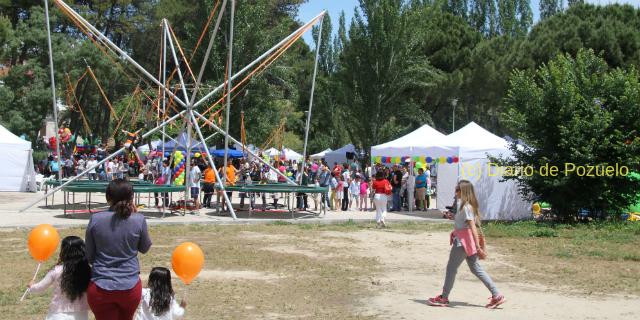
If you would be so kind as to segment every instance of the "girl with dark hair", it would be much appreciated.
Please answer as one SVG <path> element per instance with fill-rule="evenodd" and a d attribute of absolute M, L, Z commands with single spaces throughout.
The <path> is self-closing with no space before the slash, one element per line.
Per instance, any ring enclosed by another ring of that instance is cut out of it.
<path fill-rule="evenodd" d="M 92 273 L 87 295 L 88 302 L 97 320 L 108 319 L 131 320 L 141 299 L 142 286 L 139 275 L 140 271 L 138 257 L 138 252 L 145 253 L 150 249 L 151 244 L 144 215 L 135 213 L 136 209 L 133 200 L 133 187 L 127 180 L 118 179 L 110 182 L 106 190 L 106 198 L 110 206 L 110 210 L 92 215 L 86 230 L 87 257 L 92 266 Z"/>
<path fill-rule="evenodd" d="M 29 284 L 29 292 L 34 293 L 44 292 L 48 287 L 53 286 L 53 297 L 49 306 L 49 312 L 45 319 L 49 320 L 60 319 L 88 319 L 88 308 L 86 293 L 89 284 L 91 271 L 87 259 L 85 251 L 85 243 L 81 238 L 74 236 L 68 236 L 63 239 L 61 243 L 61 249 L 58 262 L 47 274 L 44 279 L 39 282 L 34 284 L 33 282 Z"/>
<path fill-rule="evenodd" d="M 175 301 L 171 280 L 171 273 L 167 268 L 161 267 L 154 267 L 151 271 L 148 280 L 148 288 L 142 289 L 142 300 L 139 308 L 136 314 L 136 320 L 170 320 L 180 318 L 184 315 L 186 304 L 184 300 L 179 304 Z"/>

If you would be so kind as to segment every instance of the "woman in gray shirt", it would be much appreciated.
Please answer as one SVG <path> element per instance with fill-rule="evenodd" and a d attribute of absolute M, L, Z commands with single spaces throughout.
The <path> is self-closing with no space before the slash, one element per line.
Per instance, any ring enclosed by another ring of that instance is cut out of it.
<path fill-rule="evenodd" d="M 147 253 L 152 244 L 149 236 L 144 215 L 135 213 L 135 206 L 133 202 L 133 187 L 127 180 L 119 179 L 110 182 L 106 190 L 106 199 L 110 206 L 109 211 L 97 213 L 92 216 L 87 227 L 85 240 L 88 260 L 92 265 L 92 273 L 91 280 L 87 293 L 89 305 L 97 320 L 108 319 L 117 319 L 128 320 L 132 319 L 141 298 L 141 281 L 139 276 L 140 270 L 138 258 L 138 252 Z"/>

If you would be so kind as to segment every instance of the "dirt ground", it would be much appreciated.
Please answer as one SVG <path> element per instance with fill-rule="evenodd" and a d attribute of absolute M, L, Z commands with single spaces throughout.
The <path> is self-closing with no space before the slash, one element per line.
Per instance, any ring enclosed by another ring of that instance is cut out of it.
<path fill-rule="evenodd" d="M 182 241 L 194 241 L 203 248 L 206 257 L 205 268 L 188 289 L 174 277 L 177 298 L 185 297 L 189 304 L 186 319 L 504 319 L 637 319 L 640 314 L 638 303 L 640 297 L 633 295 L 586 294 L 566 287 L 556 288 L 523 279 L 531 279 L 530 271 L 511 262 L 506 249 L 489 245 L 490 258 L 482 263 L 509 301 L 499 310 L 488 310 L 484 308 L 490 293 L 462 264 L 451 298 L 452 308 L 436 308 L 425 305 L 425 299 L 440 293 L 449 250 L 447 226 L 436 226 L 427 231 L 405 230 L 400 226 L 385 230 L 376 229 L 371 225 L 347 226 L 277 225 L 219 226 L 155 226 L 150 229 L 154 245 L 150 253 L 140 257 L 144 281 L 151 266 L 169 266 L 172 249 Z M 0 314 L 7 319 L 43 319 L 50 295 L 34 296 L 21 304 L 18 300 L 35 267 L 26 250 L 26 230 L 4 229 L 0 234 L 0 285 Z M 83 235 L 84 229 L 61 229 L 62 236 L 73 234 Z M 637 281 L 636 277 L 619 281 Z"/>

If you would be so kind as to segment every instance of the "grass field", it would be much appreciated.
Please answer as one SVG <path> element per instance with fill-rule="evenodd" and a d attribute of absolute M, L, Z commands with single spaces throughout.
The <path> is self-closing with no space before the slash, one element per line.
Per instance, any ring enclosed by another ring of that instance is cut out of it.
<path fill-rule="evenodd" d="M 239 225 L 217 226 L 207 225 L 155 226 L 150 229 L 154 244 L 149 254 L 140 256 L 143 282 L 152 266 L 170 267 L 170 255 L 175 246 L 184 241 L 198 242 L 205 253 L 206 260 L 204 269 L 195 281 L 187 288 L 174 277 L 174 287 L 178 298 L 186 297 L 188 304 L 188 319 L 270 319 L 293 318 L 328 319 L 368 319 L 376 317 L 365 312 L 367 299 L 377 293 L 371 290 L 371 280 L 385 268 L 379 259 L 352 253 L 357 241 L 347 236 L 366 231 L 371 242 L 376 242 L 377 235 L 410 234 L 439 234 L 450 230 L 450 224 L 394 224 L 391 229 L 377 230 L 370 224 L 318 225 L 277 223 L 270 225 Z M 523 282 L 564 288 L 583 293 L 610 293 L 640 295 L 640 224 L 611 224 L 564 226 L 539 225 L 530 221 L 512 224 L 486 224 L 484 227 L 488 243 L 493 250 L 489 257 L 514 266 L 521 271 L 506 270 L 497 276 L 499 281 Z M 51 295 L 31 296 L 23 303 L 17 303 L 36 266 L 26 250 L 27 230 L 1 230 L 0 236 L 0 293 L 0 313 L 4 319 L 43 319 Z M 61 236 L 74 235 L 84 236 L 84 229 L 61 229 Z M 42 270 L 48 270 L 55 259 L 51 259 Z"/>
<path fill-rule="evenodd" d="M 567 225 L 542 224 L 531 222 L 520 222 L 512 224 L 497 223 L 485 225 L 485 231 L 490 242 L 499 247 L 510 263 L 527 271 L 522 276 L 526 281 L 537 282 L 552 286 L 559 286 L 585 293 L 633 294 L 640 295 L 640 223 L 602 223 Z"/>

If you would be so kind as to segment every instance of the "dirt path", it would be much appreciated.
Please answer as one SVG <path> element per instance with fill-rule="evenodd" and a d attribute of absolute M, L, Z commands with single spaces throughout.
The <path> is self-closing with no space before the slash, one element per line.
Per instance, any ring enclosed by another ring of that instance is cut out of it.
<path fill-rule="evenodd" d="M 439 293 L 444 279 L 444 273 L 449 251 L 447 233 L 433 233 L 407 234 L 399 232 L 386 232 L 362 231 L 353 233 L 325 232 L 326 236 L 357 240 L 356 245 L 352 244 L 355 254 L 376 257 L 383 266 L 383 270 L 376 278 L 365 280 L 375 295 L 364 300 L 365 307 L 364 314 L 378 316 L 384 319 L 560 319 L 637 319 L 640 315 L 638 304 L 640 297 L 586 296 L 536 285 L 522 284 L 517 275 L 527 271 L 512 266 L 505 261 L 505 257 L 490 246 L 491 258 L 482 264 L 496 281 L 499 288 L 508 299 L 503 308 L 496 310 L 488 310 L 484 308 L 490 293 L 469 271 L 465 263 L 461 267 L 451 296 L 452 308 L 439 308 L 427 306 L 424 300 Z"/>

